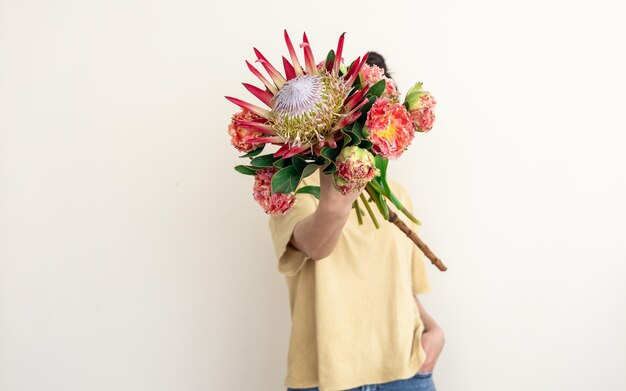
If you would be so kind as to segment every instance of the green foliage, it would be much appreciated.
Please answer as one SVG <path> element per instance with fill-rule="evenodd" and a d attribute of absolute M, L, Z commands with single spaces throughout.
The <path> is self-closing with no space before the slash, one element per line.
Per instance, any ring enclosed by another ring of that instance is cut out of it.
<path fill-rule="evenodd" d="M 259 147 L 239 157 L 241 158 L 254 157 L 260 154 L 263 150 L 265 146 L 265 144 L 264 144 Z"/>
<path fill-rule="evenodd" d="M 272 153 L 268 154 L 255 157 L 250 161 L 250 165 L 261 168 L 274 166 L 272 165 L 281 158 L 277 157 L 274 157 L 274 156 L 275 155 Z"/>
<path fill-rule="evenodd" d="M 339 75 L 340 77 L 346 74 L 348 69 L 344 63 L 342 62 L 341 61 L 339 71 Z"/>
<path fill-rule="evenodd" d="M 382 79 L 370 87 L 366 95 L 368 97 L 374 97 L 378 98 L 381 97 L 385 90 L 386 86 L 386 80 Z"/>
<path fill-rule="evenodd" d="M 310 163 L 305 167 L 304 168 L 302 172 L 302 178 L 305 178 L 309 176 L 315 172 L 318 168 L 322 166 L 314 163 Z"/>
<path fill-rule="evenodd" d="M 326 160 L 323 157 L 319 163 L 317 159 L 312 161 L 305 156 L 300 155 L 296 155 L 287 159 L 282 159 L 274 163 L 282 162 L 283 164 L 282 168 L 272 176 L 272 193 L 286 193 L 295 192 L 302 179 L 309 176 L 324 164 L 317 164 L 322 163 Z"/>
<path fill-rule="evenodd" d="M 335 161 L 335 160 L 339 154 L 342 148 L 339 146 L 335 148 L 332 148 L 327 146 L 327 147 L 322 148 L 320 152 L 321 156 L 322 156 L 331 162 Z"/>
<path fill-rule="evenodd" d="M 301 174 L 294 166 L 290 165 L 285 167 L 281 169 L 273 175 L 271 185 L 272 189 L 272 193 L 288 193 L 295 192 L 299 183 L 301 178 Z"/>
<path fill-rule="evenodd" d="M 419 225 L 422 223 L 414 217 L 404 206 L 391 190 L 386 178 L 388 163 L 388 159 L 379 156 L 375 156 L 375 162 L 376 166 L 380 171 L 380 176 L 370 181 L 373 190 L 390 200 L 395 206 L 399 210 L 412 221 Z"/>
<path fill-rule="evenodd" d="M 329 64 L 333 64 L 335 60 L 335 54 L 334 50 L 331 49 L 328 54 L 326 58 L 326 62 L 325 63 L 327 69 L 328 65 Z"/>
<path fill-rule="evenodd" d="M 323 173 L 328 174 L 334 173 L 337 169 L 335 163 L 331 162 L 323 169 Z"/>
<path fill-rule="evenodd" d="M 302 187 L 295 192 L 297 193 L 301 193 L 310 194 L 314 196 L 318 199 L 320 198 L 320 187 L 318 186 L 304 186 Z"/>
<path fill-rule="evenodd" d="M 359 145 L 360 148 L 367 149 L 369 150 L 370 149 L 373 147 L 373 143 L 371 141 L 367 140 L 362 140 L 360 144 Z"/>
<path fill-rule="evenodd" d="M 256 171 L 258 168 L 253 167 L 244 165 L 238 165 L 234 167 L 235 170 L 245 175 L 255 175 Z"/>
<path fill-rule="evenodd" d="M 360 116 L 362 117 L 366 117 L 366 115 L 369 111 L 376 100 L 377 98 L 374 96 L 370 97 L 369 98 L 369 102 L 364 105 L 360 110 L 363 115 Z M 366 119 L 361 120 L 364 122 L 365 120 Z"/>

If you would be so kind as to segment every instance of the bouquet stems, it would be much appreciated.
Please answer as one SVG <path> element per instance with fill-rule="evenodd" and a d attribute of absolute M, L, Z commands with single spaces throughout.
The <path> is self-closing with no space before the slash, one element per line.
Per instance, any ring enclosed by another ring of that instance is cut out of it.
<path fill-rule="evenodd" d="M 356 214 L 357 216 L 358 224 L 361 225 L 363 224 L 363 221 L 361 213 L 362 213 L 358 203 L 358 200 L 355 200 L 353 204 L 353 206 L 355 209 Z"/>
<path fill-rule="evenodd" d="M 365 197 L 361 192 L 360 197 L 366 209 L 374 224 L 377 229 L 380 228 L 378 221 L 375 216 L 368 202 Z"/>

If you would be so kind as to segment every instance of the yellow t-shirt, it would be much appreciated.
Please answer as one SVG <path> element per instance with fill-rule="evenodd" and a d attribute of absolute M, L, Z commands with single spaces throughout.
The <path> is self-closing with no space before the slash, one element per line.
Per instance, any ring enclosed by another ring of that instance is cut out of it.
<path fill-rule="evenodd" d="M 416 374 L 426 358 L 421 343 L 421 335 L 424 329 L 413 295 L 429 291 L 430 287 L 425 268 L 424 255 L 395 225 L 385 220 L 373 203 L 370 203 L 381 227 L 376 229 L 367 213 L 363 217 L 363 225 L 359 225 L 353 209 L 333 253 L 318 262 L 307 257 L 289 243 L 294 228 L 297 222 L 314 212 L 319 201 L 310 194 L 296 194 L 297 200 L 287 215 L 270 215 L 269 224 L 278 260 L 278 270 L 286 277 L 289 293 L 292 322 L 287 364 L 287 375 L 284 381 L 285 387 L 298 388 L 319 387 L 321 391 L 350 389 L 367 384 L 374 384 L 409 378 Z M 412 212 L 411 201 L 403 186 L 393 181 L 389 181 L 390 187 L 399 200 Z M 303 180 L 300 186 L 319 185 L 319 172 L 315 173 Z M 399 213 L 397 214 L 415 231 L 416 225 Z"/>

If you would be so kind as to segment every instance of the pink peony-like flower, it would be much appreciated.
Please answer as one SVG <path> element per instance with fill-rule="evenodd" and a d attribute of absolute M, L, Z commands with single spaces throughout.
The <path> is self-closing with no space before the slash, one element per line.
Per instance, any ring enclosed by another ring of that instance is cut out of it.
<path fill-rule="evenodd" d="M 242 126 L 242 122 L 255 122 L 262 123 L 266 122 L 264 119 L 253 113 L 244 109 L 232 116 L 231 121 L 228 128 L 228 132 L 231 137 L 231 144 L 238 150 L 242 152 L 250 152 L 263 144 L 260 143 L 251 142 L 251 139 L 263 136 L 262 132 L 255 131 Z"/>
<path fill-rule="evenodd" d="M 427 91 L 422 89 L 422 83 L 418 83 L 408 91 L 405 100 L 408 106 L 416 131 L 427 132 L 432 129 L 435 119 L 435 114 L 434 110 L 437 102 L 433 96 Z"/>
<path fill-rule="evenodd" d="M 293 205 L 296 199 L 294 193 L 277 193 L 271 194 L 271 182 L 273 175 L 279 170 L 275 168 L 265 168 L 257 171 L 254 178 L 253 197 L 261 206 L 267 214 L 285 214 Z"/>
<path fill-rule="evenodd" d="M 410 114 L 402 104 L 394 103 L 385 98 L 377 99 L 368 113 L 365 125 L 365 131 L 369 136 L 370 141 L 374 144 L 372 150 L 381 156 L 392 159 L 398 158 L 409 145 L 415 134 L 414 126 Z"/>
<path fill-rule="evenodd" d="M 360 74 L 365 85 L 367 86 L 371 86 L 384 79 L 386 83 L 385 91 L 382 96 L 387 98 L 397 104 L 400 94 L 394 81 L 384 75 L 384 70 L 378 66 L 374 65 L 364 64 L 360 73 Z"/>
<path fill-rule="evenodd" d="M 416 130 L 422 132 L 427 132 L 431 130 L 433 126 L 436 117 L 434 111 L 436 103 L 435 99 L 430 95 L 426 95 L 420 99 L 422 107 L 415 109 L 410 112 Z"/>
<path fill-rule="evenodd" d="M 363 187 L 357 182 L 351 182 L 347 181 L 335 173 L 333 173 L 334 179 L 336 186 L 337 190 L 339 190 L 342 194 L 346 195 L 350 193 L 355 192 L 361 189 Z"/>
<path fill-rule="evenodd" d="M 336 165 L 337 169 L 335 177 L 335 182 L 338 188 L 344 195 L 357 190 L 364 186 L 375 177 L 380 175 L 380 171 L 376 168 L 374 156 L 368 150 L 354 146 L 344 147 L 336 160 Z"/>

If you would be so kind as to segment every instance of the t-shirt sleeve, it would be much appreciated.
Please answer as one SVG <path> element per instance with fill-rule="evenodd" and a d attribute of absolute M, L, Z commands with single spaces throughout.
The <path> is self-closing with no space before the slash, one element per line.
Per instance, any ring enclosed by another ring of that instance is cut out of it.
<path fill-rule="evenodd" d="M 413 244 L 411 256 L 411 270 L 412 290 L 414 294 L 421 294 L 431 291 L 431 287 L 426 266 L 429 261 L 420 249 L 414 244 Z M 397 194 L 398 198 L 402 201 L 403 205 L 414 215 L 415 215 L 412 201 L 410 196 L 403 186 L 399 184 L 396 184 L 400 194 Z M 406 217 L 402 212 L 398 212 L 398 216 L 415 232 L 421 237 L 418 226 Z"/>
<path fill-rule="evenodd" d="M 425 293 L 431 291 L 431 288 L 426 267 L 426 258 L 420 249 L 414 246 L 412 256 L 411 266 L 412 272 L 412 289 L 414 294 L 420 294 Z"/>
<path fill-rule="evenodd" d="M 301 269 L 309 257 L 294 247 L 290 242 L 291 237 L 295 226 L 299 221 L 313 213 L 317 206 L 316 199 L 313 195 L 303 193 L 295 195 L 296 201 L 285 215 L 270 215 L 269 226 L 278 263 L 278 268 L 279 272 L 287 276 L 293 276 Z"/>

